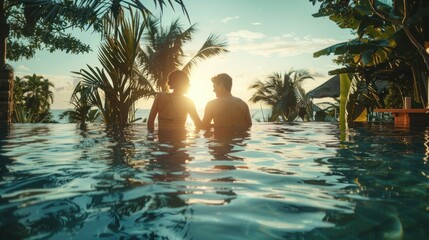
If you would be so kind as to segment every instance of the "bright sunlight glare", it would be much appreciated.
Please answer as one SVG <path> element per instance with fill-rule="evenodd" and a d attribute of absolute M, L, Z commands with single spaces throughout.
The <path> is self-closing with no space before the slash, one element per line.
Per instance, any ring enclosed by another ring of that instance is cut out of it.
<path fill-rule="evenodd" d="M 197 110 L 199 112 L 204 109 L 205 106 L 207 102 L 215 98 L 215 94 L 214 94 L 211 81 L 205 76 L 195 75 L 196 76 L 191 76 L 190 81 L 190 87 L 187 96 L 191 98 L 194 102 Z"/>

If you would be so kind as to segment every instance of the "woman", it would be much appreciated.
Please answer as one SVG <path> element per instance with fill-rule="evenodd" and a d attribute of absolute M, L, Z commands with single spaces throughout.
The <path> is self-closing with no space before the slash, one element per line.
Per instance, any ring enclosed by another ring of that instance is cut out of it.
<path fill-rule="evenodd" d="M 177 70 L 170 73 L 168 77 L 168 86 L 174 91 L 171 93 L 159 93 L 156 97 L 153 103 L 148 119 L 147 126 L 149 130 L 154 130 L 154 122 L 157 115 L 158 115 L 158 131 L 167 130 L 184 130 L 188 113 L 198 129 L 201 125 L 201 121 L 198 115 L 194 104 L 192 100 L 184 95 L 189 90 L 189 79 L 187 73 Z"/>

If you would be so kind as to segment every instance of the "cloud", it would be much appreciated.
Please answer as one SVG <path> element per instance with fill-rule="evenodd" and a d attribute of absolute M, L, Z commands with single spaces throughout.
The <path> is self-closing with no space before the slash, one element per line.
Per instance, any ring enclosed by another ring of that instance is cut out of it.
<path fill-rule="evenodd" d="M 250 24 L 257 26 L 259 26 L 263 24 L 259 22 L 258 22 L 254 22 Z"/>
<path fill-rule="evenodd" d="M 73 78 L 71 76 L 63 75 L 55 75 L 45 74 L 41 74 L 43 77 L 49 79 L 49 81 L 53 83 L 54 85 L 54 90 L 57 94 L 61 92 L 65 92 L 65 93 L 70 95 L 74 88 L 73 82 Z"/>
<path fill-rule="evenodd" d="M 233 20 L 239 19 L 239 16 L 234 16 L 236 17 L 226 17 L 220 21 L 223 23 L 226 23 Z"/>
<path fill-rule="evenodd" d="M 16 70 L 20 71 L 27 72 L 31 69 L 24 65 L 20 65 L 16 67 Z"/>
<path fill-rule="evenodd" d="M 328 38 L 320 38 L 309 36 L 300 37 L 295 33 L 291 33 L 283 34 L 279 36 L 267 37 L 262 33 L 245 30 L 241 30 L 227 34 L 229 45 L 229 51 L 244 51 L 254 55 L 258 55 L 266 57 L 273 56 L 287 57 L 299 55 L 305 53 L 313 53 L 319 50 L 342 41 L 343 40 L 339 40 Z"/>
<path fill-rule="evenodd" d="M 323 73 L 319 72 L 313 72 L 311 73 L 314 78 L 318 78 L 323 77 L 323 78 L 327 76 Z"/>
<path fill-rule="evenodd" d="M 73 90 L 73 84 L 69 82 L 62 82 L 58 87 L 58 84 L 54 85 L 56 86 L 55 89 L 58 92 L 64 91 L 68 91 Z"/>
<path fill-rule="evenodd" d="M 295 32 L 291 32 L 291 33 L 282 34 L 282 36 L 281 34 L 282 38 L 292 38 L 296 36 L 296 33 Z"/>
<path fill-rule="evenodd" d="M 229 33 L 226 36 L 228 39 L 229 44 L 236 44 L 240 43 L 241 40 L 243 40 L 247 42 L 251 42 L 257 39 L 261 39 L 265 37 L 265 35 L 261 33 L 257 32 L 253 32 L 246 30 L 240 30 L 238 31 Z"/>
<path fill-rule="evenodd" d="M 64 75 L 53 75 L 45 74 L 44 77 L 49 79 L 54 85 L 54 102 L 51 107 L 53 109 L 65 109 L 70 108 L 70 100 L 72 93 L 74 89 L 74 80 L 72 76 Z"/>

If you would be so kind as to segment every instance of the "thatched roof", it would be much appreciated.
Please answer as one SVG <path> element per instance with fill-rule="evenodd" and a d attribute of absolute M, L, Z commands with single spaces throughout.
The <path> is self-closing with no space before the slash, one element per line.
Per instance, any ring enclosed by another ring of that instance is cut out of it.
<path fill-rule="evenodd" d="M 316 88 L 308 92 L 307 95 L 310 98 L 320 98 L 329 97 L 334 98 L 339 97 L 340 93 L 340 80 L 339 75 L 336 75 L 331 78 L 327 80 L 327 81 Z"/>
<path fill-rule="evenodd" d="M 335 98 L 339 97 L 340 93 L 340 79 L 339 75 L 336 75 L 327 80 L 327 81 L 316 88 L 308 92 L 307 95 L 310 98 L 321 98 L 328 97 Z M 384 90 L 388 88 L 388 82 L 384 80 L 376 80 L 374 84 L 375 84 L 377 92 L 380 93 Z"/>

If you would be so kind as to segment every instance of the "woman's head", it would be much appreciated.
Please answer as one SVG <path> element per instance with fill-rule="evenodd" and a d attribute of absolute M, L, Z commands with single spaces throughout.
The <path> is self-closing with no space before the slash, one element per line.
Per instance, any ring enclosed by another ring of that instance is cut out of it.
<path fill-rule="evenodd" d="M 170 89 L 179 90 L 187 90 L 187 89 L 189 86 L 189 79 L 188 75 L 184 72 L 179 70 L 175 70 L 170 73 L 168 77 L 168 84 L 170 88 Z"/>

